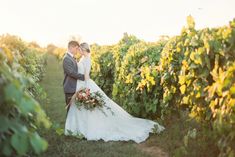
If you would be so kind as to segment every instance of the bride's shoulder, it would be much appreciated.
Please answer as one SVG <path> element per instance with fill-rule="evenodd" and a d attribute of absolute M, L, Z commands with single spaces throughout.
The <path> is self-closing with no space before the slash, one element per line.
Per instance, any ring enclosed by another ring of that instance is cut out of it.
<path fill-rule="evenodd" d="M 91 62 L 91 58 L 89 57 L 85 57 L 82 59 L 86 62 Z"/>
<path fill-rule="evenodd" d="M 83 62 L 86 67 L 90 67 L 91 65 L 91 59 L 89 58 L 84 58 Z"/>

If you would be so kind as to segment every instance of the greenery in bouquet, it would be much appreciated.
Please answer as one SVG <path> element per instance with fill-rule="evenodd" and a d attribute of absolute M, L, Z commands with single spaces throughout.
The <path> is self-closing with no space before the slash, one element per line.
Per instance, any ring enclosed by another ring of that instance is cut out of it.
<path fill-rule="evenodd" d="M 78 90 L 74 95 L 72 99 L 73 100 L 74 100 L 76 105 L 80 110 L 82 107 L 87 110 L 92 111 L 97 108 L 98 109 L 104 113 L 106 116 L 106 114 L 103 109 L 105 108 L 109 110 L 113 113 L 111 110 L 111 108 L 105 105 L 105 103 L 103 95 L 98 91 L 94 92 L 90 92 L 90 89 L 86 88 L 85 88 Z"/>

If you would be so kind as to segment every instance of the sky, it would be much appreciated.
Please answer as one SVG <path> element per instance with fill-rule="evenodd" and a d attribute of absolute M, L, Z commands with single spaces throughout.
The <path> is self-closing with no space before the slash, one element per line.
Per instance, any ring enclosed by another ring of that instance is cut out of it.
<path fill-rule="evenodd" d="M 68 41 L 73 37 L 79 38 L 83 41 L 87 42 L 91 44 L 95 43 L 103 45 L 115 44 L 120 40 L 125 32 L 134 35 L 138 38 L 147 41 L 157 41 L 160 35 L 167 35 L 171 36 L 180 34 L 182 27 L 186 25 L 186 18 L 188 15 L 192 15 L 196 23 L 196 28 L 215 27 L 226 25 L 235 17 L 235 0 L 0 0 L 0 35 L 7 33 L 21 37 L 24 41 L 35 41 L 42 46 L 52 43 L 58 46 L 66 46 Z"/>

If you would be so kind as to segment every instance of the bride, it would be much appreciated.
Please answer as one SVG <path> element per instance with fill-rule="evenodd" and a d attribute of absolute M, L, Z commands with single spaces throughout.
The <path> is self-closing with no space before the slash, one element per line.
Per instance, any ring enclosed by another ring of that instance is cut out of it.
<path fill-rule="evenodd" d="M 122 108 L 108 97 L 97 85 L 94 81 L 89 78 L 89 74 L 91 69 L 91 64 L 90 49 L 88 43 L 83 43 L 80 45 L 82 52 L 82 56 L 78 64 L 78 72 L 85 75 L 85 81 L 77 80 L 76 91 L 83 88 L 89 88 L 91 92 L 95 92 L 99 91 L 104 97 L 105 105 L 109 107 L 112 111 L 112 113 L 106 108 L 102 108 L 103 111 L 96 109 L 92 111 L 87 110 L 83 108 L 78 109 L 74 102 L 72 102 L 66 119 L 65 128 L 65 135 L 78 135 L 82 134 L 87 140 L 99 140 L 101 139 L 105 141 L 125 141 L 132 140 L 138 143 L 144 141 L 148 138 L 150 131 L 151 133 L 155 127 L 157 134 L 164 130 L 164 127 L 153 121 L 134 117 L 129 114 Z"/>

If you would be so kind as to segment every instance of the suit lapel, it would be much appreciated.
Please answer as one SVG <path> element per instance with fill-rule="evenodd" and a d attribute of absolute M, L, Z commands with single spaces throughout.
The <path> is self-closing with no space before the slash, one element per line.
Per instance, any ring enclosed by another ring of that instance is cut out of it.
<path fill-rule="evenodd" d="M 66 53 L 66 56 L 73 60 L 75 59 L 70 55 L 71 54 Z"/>
<path fill-rule="evenodd" d="M 77 65 L 76 61 L 72 56 L 67 53 L 66 56 L 67 57 L 72 60 L 73 63 L 75 67 L 76 72 L 77 70 Z"/>
<path fill-rule="evenodd" d="M 68 57 L 71 61 L 72 59 L 73 63 L 77 61 L 72 57 L 72 56 L 67 53 L 66 54 L 65 58 L 66 57 Z"/>

